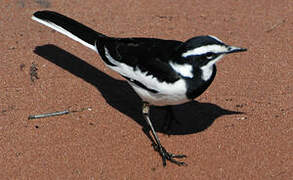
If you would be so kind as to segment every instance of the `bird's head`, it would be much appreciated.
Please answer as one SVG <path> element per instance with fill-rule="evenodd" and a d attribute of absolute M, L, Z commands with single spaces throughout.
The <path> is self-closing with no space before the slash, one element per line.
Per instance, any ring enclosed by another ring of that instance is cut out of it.
<path fill-rule="evenodd" d="M 201 74 L 201 78 L 205 81 L 208 81 L 212 76 L 215 64 L 217 62 L 225 55 L 227 54 L 239 52 L 246 51 L 246 49 L 233 46 L 227 45 L 217 38 L 213 36 L 199 36 L 190 39 L 183 43 L 178 47 L 177 56 L 178 58 L 174 59 L 170 64 L 175 71 L 185 77 L 189 78 L 193 78 L 195 73 L 199 72 Z M 200 69 L 200 71 L 196 70 Z"/>
<path fill-rule="evenodd" d="M 192 38 L 188 40 L 184 43 L 184 49 L 180 51 L 182 52 L 181 57 L 190 59 L 189 58 L 193 59 L 197 62 L 200 67 L 202 66 L 206 66 L 207 65 L 212 66 L 218 61 L 225 55 L 227 54 L 245 51 L 248 49 L 233 46 L 227 45 L 221 41 L 221 40 L 214 36 L 208 35 L 210 36 L 200 36 Z"/>

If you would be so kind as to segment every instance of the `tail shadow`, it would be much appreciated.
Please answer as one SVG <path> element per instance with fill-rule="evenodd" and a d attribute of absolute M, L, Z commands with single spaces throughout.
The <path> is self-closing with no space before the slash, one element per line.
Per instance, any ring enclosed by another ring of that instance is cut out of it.
<path fill-rule="evenodd" d="M 146 127 L 147 125 L 142 116 L 141 110 L 142 104 L 140 99 L 128 84 L 126 81 L 117 80 L 109 76 L 83 60 L 56 46 L 51 44 L 41 46 L 37 46 L 34 51 L 34 53 L 44 58 L 89 83 L 98 89 L 109 105 L 131 118 L 143 127 Z M 224 109 L 214 104 L 197 102 L 195 101 L 181 105 L 173 106 L 176 118 L 181 124 L 172 125 L 170 134 L 188 134 L 202 131 L 209 127 L 215 120 L 217 118 L 223 115 L 238 114 L 242 112 L 231 111 Z M 153 107 L 151 111 L 153 125 L 157 131 L 164 132 L 161 127 L 164 112 L 159 108 Z"/>

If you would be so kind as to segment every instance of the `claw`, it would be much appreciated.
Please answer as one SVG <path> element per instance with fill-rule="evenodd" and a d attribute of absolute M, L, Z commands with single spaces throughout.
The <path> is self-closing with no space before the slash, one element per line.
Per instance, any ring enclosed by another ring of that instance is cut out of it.
<path fill-rule="evenodd" d="M 172 154 L 170 155 L 174 158 L 186 158 L 187 156 L 183 154 L 179 154 L 175 155 L 176 154 Z"/>
<path fill-rule="evenodd" d="M 155 150 L 159 152 L 162 158 L 164 168 L 166 165 L 166 160 L 168 160 L 173 163 L 177 164 L 179 166 L 186 166 L 188 165 L 184 162 L 176 160 L 175 158 L 186 158 L 187 156 L 183 154 L 174 154 L 167 152 L 165 148 L 163 146 L 159 146 L 156 144 L 152 144 Z"/>

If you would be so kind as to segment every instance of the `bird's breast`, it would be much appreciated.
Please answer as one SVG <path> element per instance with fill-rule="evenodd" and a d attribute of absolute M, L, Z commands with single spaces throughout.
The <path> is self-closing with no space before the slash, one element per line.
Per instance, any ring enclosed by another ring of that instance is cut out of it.
<path fill-rule="evenodd" d="M 142 100 L 156 106 L 175 105 L 184 103 L 190 101 L 186 96 L 187 90 L 186 80 L 180 79 L 173 83 L 159 82 L 157 84 L 156 88 L 156 92 L 148 91 L 150 90 L 141 87 L 134 83 L 130 81 L 127 82 L 132 86 L 132 87 L 136 93 L 140 96 Z M 154 79 L 154 81 L 158 81 L 156 80 Z"/>

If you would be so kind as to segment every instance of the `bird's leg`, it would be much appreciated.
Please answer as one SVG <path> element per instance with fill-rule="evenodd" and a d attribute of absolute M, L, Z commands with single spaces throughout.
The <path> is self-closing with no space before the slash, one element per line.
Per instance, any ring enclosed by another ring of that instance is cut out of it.
<path fill-rule="evenodd" d="M 162 158 L 163 162 L 163 166 L 166 166 L 166 160 L 168 160 L 180 166 L 183 165 L 187 165 L 186 163 L 179 161 L 175 160 L 175 158 L 184 158 L 187 156 L 182 154 L 177 155 L 167 152 L 165 148 L 161 145 L 160 141 L 154 129 L 149 117 L 150 111 L 150 106 L 148 103 L 144 102 L 143 105 L 142 112 L 145 119 L 150 127 L 153 137 L 155 141 L 155 144 L 153 144 L 155 150 L 159 152 Z"/>

